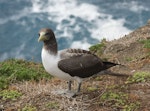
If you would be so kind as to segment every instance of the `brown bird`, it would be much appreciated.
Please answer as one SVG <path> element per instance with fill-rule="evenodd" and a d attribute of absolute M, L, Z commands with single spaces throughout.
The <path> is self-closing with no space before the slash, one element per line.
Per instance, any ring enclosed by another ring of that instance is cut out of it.
<path fill-rule="evenodd" d="M 44 28 L 39 31 L 39 37 L 38 41 L 43 41 L 44 43 L 42 50 L 41 56 L 42 58 L 42 62 L 45 69 L 48 73 L 59 78 L 64 79 L 68 81 L 68 90 L 71 91 L 71 81 L 76 80 L 78 83 L 78 87 L 77 92 L 81 91 L 80 90 L 82 81 L 86 78 L 90 77 L 99 73 L 102 71 L 119 64 L 109 62 L 105 62 L 103 61 L 98 57 L 94 54 L 89 51 L 80 49 L 66 49 L 58 51 L 56 39 L 54 33 L 51 29 L 47 28 Z"/>

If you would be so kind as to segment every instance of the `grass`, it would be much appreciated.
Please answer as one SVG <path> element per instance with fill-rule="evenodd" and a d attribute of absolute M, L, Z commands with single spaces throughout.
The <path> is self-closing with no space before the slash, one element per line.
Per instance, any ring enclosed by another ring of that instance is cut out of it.
<path fill-rule="evenodd" d="M 136 94 L 134 98 L 134 93 L 129 93 L 131 89 L 128 92 L 128 86 L 132 85 L 130 84 L 124 84 L 125 81 L 123 81 L 123 85 L 114 84 L 112 85 L 108 85 L 107 90 L 102 92 L 105 92 L 101 94 L 101 88 L 99 88 L 92 86 L 87 87 L 87 89 L 89 96 L 90 97 L 83 95 L 83 97 L 85 96 L 85 101 L 79 99 L 80 97 L 76 99 L 72 100 L 61 97 L 55 96 L 48 92 L 36 93 L 39 92 L 37 86 L 39 85 L 35 86 L 37 90 L 34 94 L 30 94 L 27 96 L 25 94 L 26 98 L 23 100 L 21 100 L 22 98 L 24 93 L 25 92 L 21 93 L 15 90 L 10 90 L 6 89 L 11 83 L 15 83 L 19 81 L 37 81 L 37 82 L 44 79 L 51 79 L 51 76 L 45 72 L 44 68 L 41 64 L 22 60 L 20 60 L 11 59 L 0 63 L 0 87 L 3 91 L 0 91 L 0 100 L 4 100 L 0 105 L 3 104 L 7 104 L 4 106 L 8 106 L 17 99 L 18 103 L 22 104 L 21 105 L 21 107 L 17 107 L 17 111 L 37 111 L 39 107 L 38 108 L 39 103 L 41 105 L 43 109 L 56 110 L 60 110 L 61 106 L 65 108 L 71 107 L 75 108 L 77 105 L 77 109 L 79 108 L 83 108 L 83 105 L 87 105 L 94 104 L 98 105 L 98 107 L 106 109 L 109 108 L 113 110 L 130 111 L 138 110 L 142 104 L 141 102 L 140 104 L 140 100 L 136 99 Z M 148 72 L 137 72 L 132 76 L 127 79 L 126 83 L 133 83 L 144 82 L 150 80 L 150 73 Z M 105 85 L 109 84 L 110 81 L 108 81 L 109 79 L 106 80 L 103 76 L 99 76 L 95 78 L 95 81 L 102 83 L 104 82 L 104 86 Z M 30 96 L 32 95 L 33 97 L 29 102 L 25 101 L 25 99 L 32 97 Z M 126 60 L 131 61 L 131 57 Z M 31 85 L 30 89 L 33 90 L 33 88 Z M 105 81 L 109 82 L 105 84 Z M 47 86 L 45 89 L 48 90 Z M 53 84 L 58 84 L 57 82 Z M 101 96 L 96 96 L 99 94 Z M 18 99 L 21 95 L 22 97 Z M 23 101 L 24 102 L 19 103 L 21 102 L 19 101 Z M 66 102 L 64 106 L 64 101 Z M 41 84 L 42 88 L 44 87 Z M 27 91 L 27 93 L 31 93 L 29 92 Z M 58 99 L 60 99 L 59 103 Z M 21 91 L 23 90 L 18 90 Z"/>
<path fill-rule="evenodd" d="M 100 99 L 104 102 L 105 101 L 106 102 L 107 101 L 108 102 L 113 102 L 114 106 L 125 105 L 127 98 L 127 94 L 126 94 L 122 92 L 116 92 L 118 93 L 109 91 L 107 92 L 106 92 L 102 95 Z M 111 103 L 111 104 L 112 104 L 113 103 Z"/>
<path fill-rule="evenodd" d="M 20 81 L 27 81 L 31 80 L 38 81 L 42 79 L 49 79 L 53 76 L 51 76 L 47 73 L 45 71 L 42 65 L 41 64 L 28 61 L 22 60 L 11 59 L 0 63 L 0 90 L 5 89 L 9 86 L 10 83 L 12 83 Z"/>
<path fill-rule="evenodd" d="M 144 47 L 143 48 L 147 49 L 147 52 L 150 57 L 150 39 L 145 39 L 147 40 L 141 40 L 140 43 L 144 44 Z"/>
<path fill-rule="evenodd" d="M 18 109 L 18 111 L 37 111 L 37 108 L 33 106 L 29 105 L 24 106 L 22 109 Z"/>
<path fill-rule="evenodd" d="M 91 91 L 95 91 L 99 89 L 96 87 L 87 87 L 87 90 L 93 92 Z"/>
<path fill-rule="evenodd" d="M 124 106 L 124 107 L 123 111 L 134 111 L 138 110 L 139 106 L 140 108 L 140 103 L 138 102 L 134 102 L 136 103 L 130 103 Z"/>
<path fill-rule="evenodd" d="M 7 99 L 11 100 L 15 100 L 21 96 L 22 94 L 19 92 L 15 90 L 4 90 L 0 92 L 0 96 L 2 99 L 3 100 L 7 100 Z"/>
<path fill-rule="evenodd" d="M 140 42 L 144 44 L 144 48 L 146 48 L 150 49 L 150 39 L 145 39 L 147 40 L 141 40 Z"/>
<path fill-rule="evenodd" d="M 8 87 L 9 81 L 6 76 L 0 75 L 0 91 L 2 89 L 6 89 Z"/>
<path fill-rule="evenodd" d="M 106 46 L 105 42 L 106 44 L 106 39 L 103 39 L 101 42 L 101 43 L 91 46 L 89 49 L 91 52 L 96 53 L 99 55 L 102 55 L 103 53 L 104 47 Z"/>
<path fill-rule="evenodd" d="M 128 62 L 130 62 L 134 59 L 130 57 L 129 57 L 125 57 L 125 60 Z"/>
<path fill-rule="evenodd" d="M 118 110 L 119 109 L 123 111 L 133 111 L 139 108 L 140 104 L 140 103 L 136 101 L 132 102 L 129 101 L 129 95 L 123 92 L 118 92 L 108 91 L 104 93 L 100 98 L 101 104 L 99 105 L 106 106 L 110 106 L 114 109 Z"/>
<path fill-rule="evenodd" d="M 52 102 L 48 102 L 45 106 L 49 109 L 58 109 L 59 107 L 59 103 L 57 102 L 50 101 Z"/>
<path fill-rule="evenodd" d="M 126 83 L 132 83 L 145 82 L 149 80 L 150 80 L 150 72 L 136 72 L 135 74 L 127 79 Z"/>

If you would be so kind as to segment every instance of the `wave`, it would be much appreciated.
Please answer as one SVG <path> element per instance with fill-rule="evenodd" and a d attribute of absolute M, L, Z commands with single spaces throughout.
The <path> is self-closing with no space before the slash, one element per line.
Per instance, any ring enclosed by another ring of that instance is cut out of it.
<path fill-rule="evenodd" d="M 52 28 L 54 31 L 59 43 L 59 49 L 66 48 L 66 47 L 79 48 L 88 49 L 89 46 L 98 42 L 105 38 L 109 40 L 117 39 L 131 32 L 132 30 L 131 28 L 127 27 L 126 23 L 130 21 L 123 17 L 114 17 L 115 13 L 107 13 L 111 10 L 109 7 L 119 10 L 120 9 L 124 9 L 132 11 L 134 13 L 145 11 L 149 11 L 150 9 L 148 7 L 144 7 L 144 5 L 140 5 L 139 2 L 133 1 L 129 3 L 125 1 L 126 2 L 120 3 L 122 2 L 117 2 L 113 6 L 110 1 L 107 7 L 103 7 L 99 2 L 101 1 L 93 1 L 91 0 L 87 1 L 81 0 L 83 1 L 76 0 L 72 1 L 68 0 L 58 0 L 60 1 L 52 0 L 27 0 L 28 5 L 24 4 L 19 4 L 22 0 L 15 0 L 16 4 L 24 6 L 24 8 L 20 9 L 16 9 L 18 11 L 8 17 L 4 18 L 0 18 L 0 26 L 5 28 L 2 29 L 7 31 L 8 26 L 10 22 L 14 24 L 10 24 L 13 30 L 10 30 L 12 34 L 6 36 L 12 36 L 12 39 L 20 38 L 23 42 L 19 42 L 18 46 L 14 45 L 14 48 L 9 48 L 13 45 L 8 46 L 7 51 L 1 51 L 1 57 L 0 61 L 11 57 L 20 58 L 29 58 L 33 56 L 38 60 L 40 60 L 39 56 L 37 57 L 35 56 L 40 55 L 40 50 L 41 45 L 38 45 L 37 40 L 36 34 L 40 28 L 47 27 Z M 14 27 L 19 27 L 17 31 L 18 32 L 14 32 Z M 1 39 L 8 39 L 2 36 Z M 23 35 L 22 38 L 20 36 L 20 34 L 24 34 Z M 15 41 L 12 41 L 12 44 L 15 44 Z M 11 9 L 13 11 L 15 7 Z M 17 53 L 13 53 L 17 51 Z M 0 46 L 3 47 L 5 46 Z"/>
<path fill-rule="evenodd" d="M 54 0 L 50 0 L 46 2 L 37 0 L 32 0 L 32 13 L 48 13 L 49 16 L 48 17 L 49 20 L 57 23 L 56 29 L 55 31 L 57 36 L 73 38 L 74 36 L 72 32 L 77 31 L 75 32 L 82 31 L 84 32 L 84 29 L 80 26 L 85 25 L 87 29 L 91 34 L 91 37 L 97 39 L 97 40 L 101 40 L 102 38 L 100 37 L 106 37 L 110 40 L 113 40 L 114 38 L 118 38 L 124 35 L 129 33 L 131 30 L 124 26 L 125 20 L 123 19 L 113 19 L 113 16 L 111 15 L 105 14 L 101 12 L 100 13 L 100 8 L 92 4 L 84 3 L 78 3 L 78 1 L 60 0 L 59 2 Z M 83 20 L 84 22 L 77 20 L 77 18 L 79 18 Z M 59 35 L 59 33 L 61 30 L 63 34 Z M 67 22 L 64 24 L 65 19 Z M 78 28 L 76 29 L 73 28 L 76 27 Z M 74 26 L 74 27 L 72 27 L 70 26 Z"/>

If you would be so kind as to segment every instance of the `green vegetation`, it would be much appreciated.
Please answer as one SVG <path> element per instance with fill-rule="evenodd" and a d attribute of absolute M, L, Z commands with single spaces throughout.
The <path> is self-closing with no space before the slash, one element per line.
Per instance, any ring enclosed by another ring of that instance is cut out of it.
<path fill-rule="evenodd" d="M 46 105 L 47 108 L 52 109 L 58 109 L 59 107 L 59 103 L 57 102 L 48 102 Z"/>
<path fill-rule="evenodd" d="M 2 89 L 6 89 L 8 87 L 9 81 L 7 78 L 7 77 L 0 75 L 0 91 Z"/>
<path fill-rule="evenodd" d="M 150 39 L 146 39 L 148 40 L 141 40 L 140 42 L 144 44 L 144 48 L 146 48 L 150 49 Z"/>
<path fill-rule="evenodd" d="M 102 81 L 103 80 L 103 76 L 98 76 L 94 79 L 97 81 Z"/>
<path fill-rule="evenodd" d="M 21 109 L 22 110 L 19 109 L 18 111 L 37 111 L 37 108 L 33 106 L 29 105 L 26 105 L 26 106 Z"/>
<path fill-rule="evenodd" d="M 99 55 L 102 55 L 104 49 L 106 45 L 106 39 L 103 39 L 101 42 L 101 43 L 91 46 L 89 49 L 91 52 L 96 53 Z"/>
<path fill-rule="evenodd" d="M 144 44 L 144 48 L 148 49 L 147 50 L 148 55 L 150 56 L 150 39 L 146 39 L 148 40 L 141 40 L 140 43 Z"/>
<path fill-rule="evenodd" d="M 112 108 L 121 109 L 124 111 L 132 111 L 138 109 L 140 105 L 140 103 L 136 101 L 134 102 L 130 102 L 129 99 L 128 94 L 127 94 L 123 92 L 115 92 L 109 91 L 107 92 L 106 92 L 100 97 L 101 103 L 100 105 L 111 106 Z"/>
<path fill-rule="evenodd" d="M 130 103 L 126 105 L 125 105 L 122 111 L 134 111 L 138 110 L 139 106 L 140 108 L 140 103 L 138 101 L 134 103 Z"/>
<path fill-rule="evenodd" d="M 130 62 L 134 59 L 130 57 L 126 57 L 125 60 L 129 62 Z"/>
<path fill-rule="evenodd" d="M 87 87 L 87 90 L 90 91 L 95 91 L 99 89 L 95 87 L 94 87 Z"/>
<path fill-rule="evenodd" d="M 123 93 L 124 92 L 119 92 L 117 93 L 109 91 L 110 92 L 105 92 L 101 97 L 100 99 L 103 101 L 107 100 L 107 101 L 111 102 L 112 101 L 114 105 L 115 106 L 119 106 L 117 105 L 121 106 L 119 105 L 125 105 L 127 98 L 127 94 Z"/>
<path fill-rule="evenodd" d="M 2 90 L 4 91 L 0 91 L 0 96 L 2 99 L 3 100 L 8 100 L 6 99 L 15 100 L 22 95 L 21 93 L 15 90 Z"/>
<path fill-rule="evenodd" d="M 42 65 L 38 63 L 31 62 L 23 60 L 10 59 L 10 60 L 5 61 L 0 63 L 0 90 L 3 89 L 7 88 L 9 84 L 15 82 L 22 81 L 27 80 L 25 81 L 33 80 L 38 81 L 42 79 L 50 79 L 51 77 L 50 75 L 46 73 Z"/>
<path fill-rule="evenodd" d="M 126 83 L 133 83 L 144 82 L 150 80 L 150 72 L 136 72 L 135 74 L 127 79 Z"/>

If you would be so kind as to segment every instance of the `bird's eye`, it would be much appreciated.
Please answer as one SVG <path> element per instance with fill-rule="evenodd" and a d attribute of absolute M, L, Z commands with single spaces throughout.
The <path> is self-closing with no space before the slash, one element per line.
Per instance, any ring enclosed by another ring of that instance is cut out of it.
<path fill-rule="evenodd" d="M 45 33 L 46 36 L 50 34 L 49 33 Z"/>
<path fill-rule="evenodd" d="M 40 34 L 37 35 L 40 36 Z"/>

